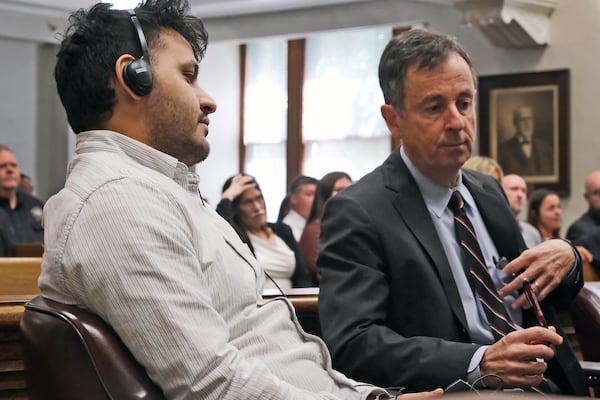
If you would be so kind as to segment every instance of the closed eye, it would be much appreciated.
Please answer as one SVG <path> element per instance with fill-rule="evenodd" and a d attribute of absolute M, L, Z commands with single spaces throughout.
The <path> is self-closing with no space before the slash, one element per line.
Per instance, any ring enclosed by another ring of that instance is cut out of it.
<path fill-rule="evenodd" d="M 186 72 L 184 72 L 184 75 L 186 79 L 189 83 L 193 83 L 196 81 L 197 77 L 197 72 L 195 71 L 192 72 L 190 71 Z"/>
<path fill-rule="evenodd" d="M 183 75 L 187 81 L 191 84 L 196 82 L 198 75 L 198 65 L 196 61 L 195 60 L 191 60 L 187 62 L 182 64 L 181 69 Z"/>

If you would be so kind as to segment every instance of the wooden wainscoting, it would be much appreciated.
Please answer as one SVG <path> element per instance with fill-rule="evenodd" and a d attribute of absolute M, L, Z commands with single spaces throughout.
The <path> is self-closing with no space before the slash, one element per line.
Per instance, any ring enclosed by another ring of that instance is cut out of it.
<path fill-rule="evenodd" d="M 20 337 L 19 322 L 24 310 L 23 304 L 33 298 L 30 296 L 14 296 L 10 297 L 4 296 L 0 296 L 0 399 L 24 400 L 28 398 L 26 394 L 26 386 L 24 373 L 23 356 Z"/>
<path fill-rule="evenodd" d="M 24 372 L 23 357 L 20 338 L 19 322 L 24 309 L 24 304 L 40 293 L 37 283 L 41 266 L 41 257 L 10 257 L 8 258 L 0 258 L 0 399 L 22 400 L 27 399 Z"/>

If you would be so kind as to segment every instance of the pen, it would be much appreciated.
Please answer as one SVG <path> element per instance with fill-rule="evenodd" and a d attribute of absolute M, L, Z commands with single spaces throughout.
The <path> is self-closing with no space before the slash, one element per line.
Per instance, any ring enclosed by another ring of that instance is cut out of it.
<path fill-rule="evenodd" d="M 546 320 L 540 306 L 536 296 L 531 286 L 531 282 L 524 278 L 523 285 L 525 295 L 533 309 L 537 319 L 540 326 L 544 327 L 548 327 Z"/>

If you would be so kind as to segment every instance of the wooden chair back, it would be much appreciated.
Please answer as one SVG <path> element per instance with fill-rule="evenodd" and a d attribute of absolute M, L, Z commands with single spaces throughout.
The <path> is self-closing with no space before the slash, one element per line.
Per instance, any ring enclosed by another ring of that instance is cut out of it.
<path fill-rule="evenodd" d="M 30 400 L 79 400 L 83 398 L 90 400 L 165 400 L 163 393 L 149 378 L 145 370 L 135 359 L 111 327 L 98 316 L 80 308 L 57 302 L 39 296 L 26 304 L 20 324 L 24 354 L 25 375 L 27 384 L 27 391 Z"/>

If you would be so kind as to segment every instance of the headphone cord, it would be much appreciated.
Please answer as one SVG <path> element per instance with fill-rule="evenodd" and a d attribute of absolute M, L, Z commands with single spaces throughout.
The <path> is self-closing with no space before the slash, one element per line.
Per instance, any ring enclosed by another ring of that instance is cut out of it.
<path fill-rule="evenodd" d="M 230 246 L 237 255 L 241 258 L 251 267 L 253 271 L 255 271 L 253 266 L 227 239 L 224 239 L 226 243 Z M 286 294 L 284 292 L 281 288 L 269 274 L 263 269 L 263 272 L 266 277 L 270 280 L 279 291 L 281 295 L 282 296 L 287 298 Z"/>

